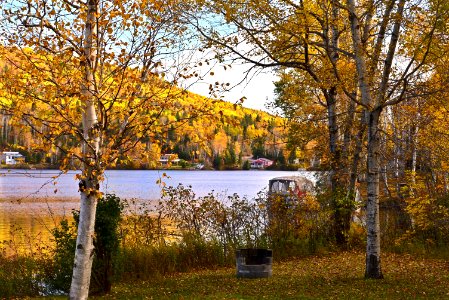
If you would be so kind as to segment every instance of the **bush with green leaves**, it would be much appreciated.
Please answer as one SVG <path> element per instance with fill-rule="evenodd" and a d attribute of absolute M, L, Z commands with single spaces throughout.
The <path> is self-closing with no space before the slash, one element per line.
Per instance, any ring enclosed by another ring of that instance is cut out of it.
<path fill-rule="evenodd" d="M 120 239 L 119 226 L 122 219 L 122 215 L 125 205 L 120 198 L 112 194 L 108 194 L 100 199 L 97 205 L 95 227 L 94 248 L 95 246 L 90 291 L 91 294 L 104 294 L 109 293 L 111 289 L 113 276 L 114 260 L 117 256 L 119 252 Z M 55 245 L 54 264 L 47 271 L 47 283 L 50 293 L 67 293 L 70 288 L 76 242 L 76 231 L 79 220 L 79 211 L 73 210 L 73 223 L 63 219 L 58 227 L 53 230 L 53 234 Z"/>
<path fill-rule="evenodd" d="M 52 230 L 53 238 L 55 243 L 54 258 L 54 263 L 49 266 L 46 270 L 47 276 L 46 278 L 49 291 L 50 294 L 68 293 L 70 286 L 73 267 L 76 242 L 76 230 L 77 226 L 76 221 L 69 222 L 69 220 L 65 219 L 60 222 L 59 226 Z M 76 220 L 78 215 L 74 210 L 73 213 L 74 220 Z"/>
<path fill-rule="evenodd" d="M 111 194 L 107 194 L 105 198 L 100 199 L 97 206 L 95 226 L 95 236 L 94 240 L 95 254 L 93 265 L 93 269 L 90 290 L 92 294 L 108 294 L 111 290 L 114 273 L 114 261 L 118 257 L 120 249 L 120 239 L 119 226 L 122 219 L 122 214 L 125 207 L 125 202 L 115 195 Z"/>

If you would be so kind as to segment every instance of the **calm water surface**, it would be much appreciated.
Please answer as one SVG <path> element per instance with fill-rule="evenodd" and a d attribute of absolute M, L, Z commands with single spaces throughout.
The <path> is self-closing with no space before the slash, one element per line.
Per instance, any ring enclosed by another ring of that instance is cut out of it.
<path fill-rule="evenodd" d="M 76 172 L 61 174 L 56 170 L 0 170 L 0 240 L 11 239 L 11 232 L 18 227 L 35 235 L 47 235 L 48 229 L 53 227 L 64 215 L 70 215 L 71 210 L 79 207 L 79 199 L 78 184 L 75 178 Z M 123 199 L 137 199 L 141 201 L 148 201 L 160 199 L 161 186 L 156 183 L 160 178 L 166 186 L 176 186 L 180 183 L 191 186 L 197 195 L 202 196 L 212 191 L 217 193 L 230 195 L 234 193 L 251 198 L 255 197 L 258 192 L 267 188 L 268 180 L 274 177 L 283 176 L 302 175 L 313 179 L 313 174 L 309 172 L 259 171 L 177 171 L 169 170 L 165 171 L 143 170 L 115 170 L 106 172 L 105 180 L 101 188 L 103 192 L 114 193 Z"/>

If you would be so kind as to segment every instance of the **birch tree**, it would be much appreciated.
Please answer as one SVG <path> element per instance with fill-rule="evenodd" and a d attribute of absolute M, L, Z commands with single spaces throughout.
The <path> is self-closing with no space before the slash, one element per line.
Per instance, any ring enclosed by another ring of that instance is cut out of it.
<path fill-rule="evenodd" d="M 74 265 L 70 294 L 70 299 L 86 299 L 88 295 L 93 255 L 93 241 L 96 205 L 101 194 L 100 187 L 106 168 L 114 165 L 131 150 L 140 151 L 142 159 L 149 159 L 157 146 L 151 138 L 173 126 L 173 122 L 167 122 L 164 118 L 164 113 L 168 108 L 175 112 L 181 107 L 176 102 L 187 95 L 177 87 L 181 80 L 188 77 L 188 60 L 185 66 L 179 59 L 185 57 L 183 45 L 193 47 L 193 42 L 181 43 L 188 33 L 178 17 L 181 4 L 176 1 L 112 1 L 92 0 L 82 1 L 30 0 L 8 1 L 4 0 L 1 11 L 4 19 L 1 25 L 2 44 L 1 59 L 7 63 L 1 75 L 1 83 L 6 95 L 2 100 L 2 108 L 18 120 L 32 127 L 41 137 L 46 147 L 58 147 L 63 156 L 62 171 L 75 167 L 82 171 L 78 175 L 81 206 Z M 191 118 L 203 109 L 195 103 L 183 113 Z M 68 142 L 60 143 L 61 138 Z M 149 137 L 149 143 L 143 139 Z"/>
<path fill-rule="evenodd" d="M 383 278 L 381 266 L 381 259 L 379 211 L 379 178 L 381 170 L 380 160 L 382 151 L 380 147 L 381 135 L 381 114 L 385 107 L 400 103 L 408 98 L 408 91 L 413 84 L 419 83 L 429 72 L 428 58 L 438 25 L 444 17 L 442 13 L 442 1 L 424 1 L 392 0 L 381 3 L 373 1 L 363 1 L 347 0 L 346 4 L 351 32 L 354 58 L 356 64 L 361 103 L 364 108 L 364 121 L 368 128 L 367 159 L 366 163 L 367 195 L 367 242 L 365 278 Z M 412 35 L 415 42 L 409 42 Z"/>

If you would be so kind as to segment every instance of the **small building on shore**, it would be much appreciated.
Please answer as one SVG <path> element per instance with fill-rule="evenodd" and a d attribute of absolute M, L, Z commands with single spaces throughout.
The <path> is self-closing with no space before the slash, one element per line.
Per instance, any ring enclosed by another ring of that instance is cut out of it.
<path fill-rule="evenodd" d="M 1 153 L 1 163 L 3 164 L 10 165 L 14 165 L 20 163 L 24 163 L 25 161 L 25 157 L 21 154 L 19 152 L 5 151 Z"/>
<path fill-rule="evenodd" d="M 180 160 L 177 154 L 163 154 L 158 161 L 161 167 L 167 167 L 171 165 L 172 164 L 178 164 Z"/>
<path fill-rule="evenodd" d="M 254 169 L 264 169 L 272 165 L 273 165 L 274 162 L 273 161 L 266 158 L 259 158 L 255 160 L 250 160 L 251 168 Z"/>

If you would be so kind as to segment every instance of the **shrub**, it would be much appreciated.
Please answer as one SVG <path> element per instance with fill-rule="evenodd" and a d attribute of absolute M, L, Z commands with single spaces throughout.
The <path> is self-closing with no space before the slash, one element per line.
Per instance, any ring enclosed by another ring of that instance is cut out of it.
<path fill-rule="evenodd" d="M 122 218 L 122 214 L 124 207 L 124 202 L 122 202 L 120 198 L 112 194 L 107 194 L 105 198 L 101 198 L 98 203 L 97 207 L 95 225 L 95 236 L 94 241 L 95 253 L 90 291 L 91 294 L 106 294 L 111 291 L 113 274 L 114 260 L 119 254 L 120 237 L 118 229 Z"/>
<path fill-rule="evenodd" d="M 35 258 L 36 257 L 18 256 L 7 257 L 3 252 L 0 256 L 0 299 L 33 296 L 37 296 L 44 293 L 45 287 L 42 286 L 39 281 L 42 275 L 41 271 L 49 261 L 43 258 L 39 259 Z"/>
<path fill-rule="evenodd" d="M 117 196 L 108 194 L 98 201 L 96 215 L 94 245 L 95 247 L 90 289 L 90 294 L 102 294 L 109 293 L 111 289 L 113 272 L 114 260 L 118 255 L 120 240 L 118 229 L 124 207 L 124 203 Z M 55 243 L 54 264 L 47 271 L 47 282 L 51 293 L 69 293 L 74 260 L 74 255 L 76 243 L 76 232 L 79 220 L 79 211 L 73 211 L 74 222 L 70 223 L 66 220 L 62 220 L 59 227 L 53 229 L 53 235 Z"/>
<path fill-rule="evenodd" d="M 361 250 L 365 248 L 366 244 L 366 228 L 364 228 L 361 224 L 357 223 L 351 223 L 350 229 L 349 230 L 348 243 L 348 247 L 351 249 L 359 249 Z"/>
<path fill-rule="evenodd" d="M 256 247 L 266 244 L 264 233 L 266 222 L 266 212 L 257 200 L 253 201 L 249 200 L 245 197 L 241 198 L 236 194 L 220 199 L 220 197 L 212 192 L 203 197 L 197 197 L 189 185 L 187 188 L 180 184 L 176 188 L 168 187 L 163 190 L 163 196 L 160 209 L 163 217 L 171 221 L 176 227 L 179 234 L 183 237 L 189 237 L 193 236 L 198 239 L 206 241 L 218 241 L 222 244 L 224 253 L 228 253 L 237 247 Z"/>
<path fill-rule="evenodd" d="M 323 198 L 318 198 L 313 195 L 296 196 L 292 194 L 290 195 L 270 195 L 267 201 L 267 205 L 269 213 L 269 224 L 267 228 L 267 234 L 270 240 L 271 247 L 276 251 L 278 257 L 288 257 L 315 253 L 328 244 L 331 239 L 331 212 Z"/>
<path fill-rule="evenodd" d="M 60 222 L 59 226 L 53 229 L 52 232 L 55 244 L 53 262 L 50 266 L 46 268 L 46 279 L 50 294 L 69 293 L 74 260 L 74 254 L 76 243 L 76 236 L 77 222 L 74 221 L 70 223 L 66 218 Z"/>
<path fill-rule="evenodd" d="M 14 226 L 10 231 L 11 239 L 0 242 L 0 299 L 44 295 L 48 292 L 47 286 L 43 283 L 46 275 L 45 271 L 47 267 L 52 264 L 52 257 L 47 243 L 42 240 L 39 233 L 35 235 L 24 232 L 22 228 Z"/>
<path fill-rule="evenodd" d="M 262 191 L 256 199 L 241 198 L 235 194 L 224 198 L 212 193 L 202 197 L 197 197 L 190 187 L 179 185 L 175 188 L 170 187 L 164 188 L 164 196 L 161 202 L 161 214 L 173 223 L 182 237 L 194 237 L 199 240 L 207 241 L 217 241 L 223 246 L 221 251 L 225 258 L 229 255 L 233 257 L 235 248 L 270 247 L 276 251 L 276 257 L 286 257 L 314 253 L 327 246 L 332 238 L 331 211 L 328 204 L 312 195 L 307 195 L 299 199 L 287 198 L 283 196 L 268 197 Z"/>
<path fill-rule="evenodd" d="M 439 183 L 432 178 L 416 175 L 413 180 L 412 173 L 408 175 L 408 183 L 403 185 L 400 190 L 401 202 L 399 206 L 401 214 L 398 219 L 394 227 L 396 231 L 396 246 L 402 246 L 413 250 L 413 252 L 423 252 L 428 253 L 439 248 L 443 249 L 447 247 L 449 239 L 449 194 L 445 188 L 445 182 Z"/>

